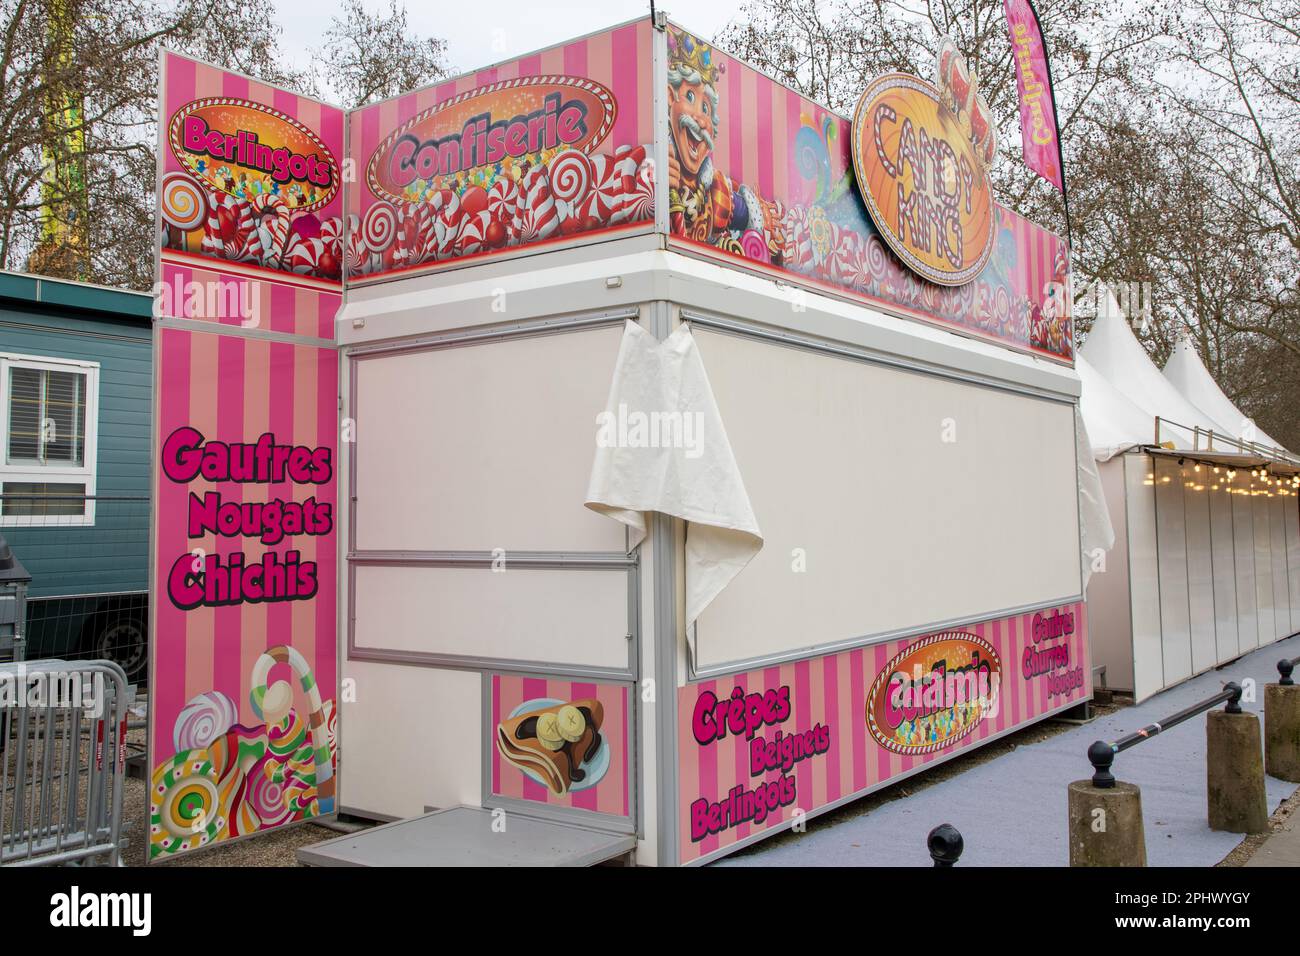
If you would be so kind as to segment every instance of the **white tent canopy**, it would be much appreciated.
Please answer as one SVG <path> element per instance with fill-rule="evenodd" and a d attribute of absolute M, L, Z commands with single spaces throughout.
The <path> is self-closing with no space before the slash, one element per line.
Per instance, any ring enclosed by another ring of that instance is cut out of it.
<path fill-rule="evenodd" d="M 1207 410 L 1218 421 L 1228 427 L 1227 436 L 1279 449 L 1279 444 L 1255 426 L 1252 420 L 1241 412 L 1219 387 L 1202 362 L 1189 337 L 1184 336 L 1176 347 L 1165 366 L 1164 375 L 1186 399 L 1197 407 Z"/>
<path fill-rule="evenodd" d="M 1093 457 L 1099 461 L 1105 461 L 1133 447 L 1154 442 L 1154 417 L 1143 410 L 1099 373 L 1080 352 L 1076 356 L 1075 367 L 1082 384 L 1080 408 L 1090 441 Z"/>
<path fill-rule="evenodd" d="M 1234 434 L 1233 430 L 1226 427 L 1186 398 L 1157 368 L 1132 332 L 1113 296 L 1108 292 L 1097 320 L 1079 352 L 1092 366 L 1095 371 L 1131 402 L 1153 419 L 1157 415 L 1161 420 L 1160 441 L 1172 441 L 1180 448 L 1193 448 L 1197 443 L 1192 429 L 1212 430 L 1220 434 Z M 1155 437 L 1154 425 L 1142 441 L 1153 442 Z"/>

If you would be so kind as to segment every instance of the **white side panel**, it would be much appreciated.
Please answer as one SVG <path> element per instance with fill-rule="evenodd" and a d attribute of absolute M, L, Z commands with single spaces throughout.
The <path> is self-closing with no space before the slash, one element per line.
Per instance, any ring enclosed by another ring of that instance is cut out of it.
<path fill-rule="evenodd" d="M 1137 457 L 1137 468 L 1143 468 L 1143 456 L 1120 455 L 1098 464 L 1105 499 L 1115 533 L 1115 545 L 1105 556 L 1105 568 L 1094 572 L 1089 580 L 1087 594 L 1089 635 L 1094 664 L 1106 666 L 1106 685 L 1112 689 L 1129 690 L 1134 689 L 1134 668 L 1129 579 L 1128 534 L 1124 474 L 1126 459 Z"/>
<path fill-rule="evenodd" d="M 1300 499 L 1293 495 L 1284 499 L 1284 529 L 1287 545 L 1289 588 L 1289 593 L 1292 611 L 1293 630 L 1300 630 Z"/>
<path fill-rule="evenodd" d="M 1133 643 L 1134 695 L 1137 702 L 1164 688 L 1159 589 L 1159 567 L 1156 545 L 1156 498 L 1151 476 L 1153 464 L 1150 455 L 1125 455 L 1125 470 Z"/>
<path fill-rule="evenodd" d="M 1239 653 L 1245 653 L 1258 647 L 1259 612 L 1256 585 L 1253 505 L 1255 499 L 1249 494 L 1251 481 L 1248 475 L 1238 473 L 1232 483 L 1232 507 L 1235 542 L 1235 564 L 1237 579 L 1237 590 Z"/>
<path fill-rule="evenodd" d="M 1273 642 L 1276 636 L 1275 598 L 1273 584 L 1272 538 L 1270 524 L 1270 511 L 1262 482 L 1253 480 L 1252 508 L 1255 554 L 1255 580 L 1258 610 L 1257 647 Z"/>
<path fill-rule="evenodd" d="M 1216 625 L 1210 515 L 1210 469 L 1202 464 L 1199 473 L 1192 468 L 1186 469 L 1192 486 L 1185 488 L 1184 500 L 1186 525 L 1188 588 L 1193 673 L 1203 673 L 1218 664 L 1215 629 Z"/>
<path fill-rule="evenodd" d="M 1268 503 L 1272 561 L 1272 579 L 1274 591 L 1275 621 L 1275 639 L 1285 638 L 1293 632 L 1288 571 L 1285 526 L 1286 503 L 1290 500 L 1275 492 L 1263 500 Z"/>
<path fill-rule="evenodd" d="M 359 550 L 484 551 L 494 550 L 623 551 L 626 542 L 620 525 L 583 507 L 593 457 L 597 415 L 603 410 L 622 331 L 621 325 L 546 336 L 356 359 L 357 540 L 352 545 Z"/>
<path fill-rule="evenodd" d="M 458 568 L 361 565 L 356 568 L 355 647 L 403 651 L 476 656 L 530 662 L 623 668 L 628 665 L 628 577 L 624 570 L 559 570 Z"/>
<path fill-rule="evenodd" d="M 1215 616 L 1216 654 L 1217 662 L 1221 663 L 1237 658 L 1239 651 L 1238 618 L 1235 553 L 1232 505 L 1232 497 L 1223 483 L 1227 475 L 1222 471 L 1214 480 L 1208 492 L 1212 546 L 1213 578 L 1213 593 Z"/>
<path fill-rule="evenodd" d="M 343 704 L 340 722 L 340 805 L 348 809 L 388 817 L 403 817 L 419 814 L 426 808 L 481 804 L 481 675 L 475 672 L 343 660 L 343 677 L 355 680 L 356 702 Z"/>
<path fill-rule="evenodd" d="M 1184 495 L 1184 468 L 1174 459 L 1161 457 L 1156 459 L 1156 506 L 1162 651 L 1164 671 L 1164 686 L 1170 686 L 1192 676 L 1192 661 L 1188 584 L 1187 540 Z"/>
<path fill-rule="evenodd" d="M 699 666 L 717 665 L 956 619 L 963 620 L 1080 594 L 1081 586 L 1073 411 L 1071 405 L 696 328 L 695 332 L 726 429 L 765 540 L 763 550 L 701 616 L 698 627 Z"/>

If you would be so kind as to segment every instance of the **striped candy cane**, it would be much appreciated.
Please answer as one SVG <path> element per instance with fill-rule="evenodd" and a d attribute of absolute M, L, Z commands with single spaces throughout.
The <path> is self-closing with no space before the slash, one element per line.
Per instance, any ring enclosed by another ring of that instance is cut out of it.
<path fill-rule="evenodd" d="M 308 699 L 311 710 L 310 722 L 319 808 L 322 815 L 334 812 L 335 785 L 325 715 L 319 690 L 309 665 L 299 652 L 285 645 L 278 645 L 268 649 L 257 660 L 252 671 L 252 688 L 250 702 L 255 714 L 269 726 L 280 722 L 287 716 L 292 706 L 292 689 L 286 681 L 278 681 L 268 686 L 270 672 L 276 663 L 285 663 L 292 669 Z"/>

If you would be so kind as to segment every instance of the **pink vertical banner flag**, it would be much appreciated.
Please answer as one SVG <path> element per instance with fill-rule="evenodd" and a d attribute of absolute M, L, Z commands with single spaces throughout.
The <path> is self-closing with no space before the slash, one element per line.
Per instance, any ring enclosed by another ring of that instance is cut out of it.
<path fill-rule="evenodd" d="M 1064 193 L 1060 143 L 1050 71 L 1038 18 L 1030 0 L 1003 0 L 1014 59 L 1019 98 L 1024 160 L 1028 166 Z"/>

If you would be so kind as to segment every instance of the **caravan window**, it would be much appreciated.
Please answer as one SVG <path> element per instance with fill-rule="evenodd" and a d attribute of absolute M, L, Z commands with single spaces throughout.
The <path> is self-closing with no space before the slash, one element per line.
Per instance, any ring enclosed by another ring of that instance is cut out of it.
<path fill-rule="evenodd" d="M 95 476 L 95 435 L 97 420 L 98 364 L 49 358 L 0 354 L 0 449 L 0 525 L 92 525 Z"/>

